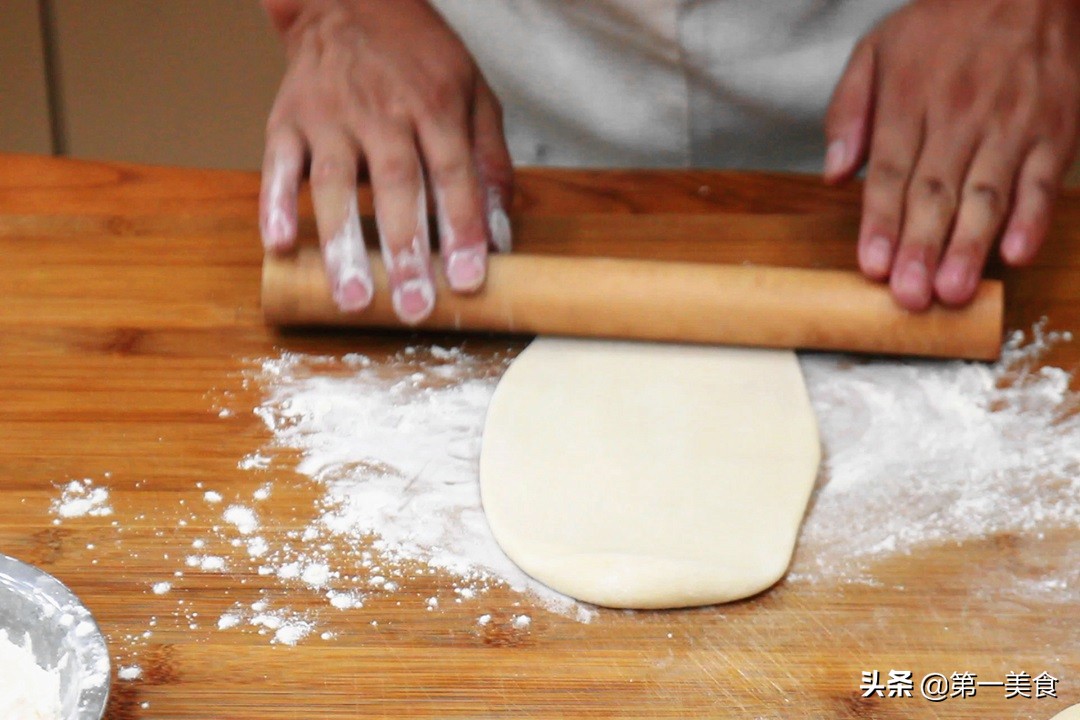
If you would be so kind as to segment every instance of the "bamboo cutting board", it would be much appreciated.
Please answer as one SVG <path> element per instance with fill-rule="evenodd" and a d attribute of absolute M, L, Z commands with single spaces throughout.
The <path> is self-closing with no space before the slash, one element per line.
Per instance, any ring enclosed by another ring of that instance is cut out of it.
<path fill-rule="evenodd" d="M 486 602 L 499 608 L 488 626 L 478 626 L 469 606 L 430 613 L 419 603 L 396 605 L 390 596 L 324 621 L 337 640 L 279 647 L 256 635 L 212 629 L 212 620 L 235 600 L 252 599 L 268 581 L 256 575 L 187 574 L 182 587 L 163 597 L 149 592 L 147 583 L 176 567 L 164 554 L 183 554 L 219 517 L 178 526 L 175 507 L 201 499 L 200 482 L 227 495 L 249 494 L 267 478 L 237 468 L 237 461 L 266 442 L 266 430 L 248 411 L 260 402 L 258 389 L 242 382 L 251 360 L 288 350 L 334 355 L 352 351 L 385 354 L 417 340 L 386 335 L 274 334 L 262 325 L 258 299 L 261 253 L 255 224 L 258 178 L 250 174 L 166 169 L 9 156 L 0 159 L 0 550 L 39 565 L 67 582 L 96 613 L 121 664 L 136 645 L 143 678 L 115 684 L 109 718 L 269 719 L 395 717 L 1048 718 L 1080 697 L 1080 606 L 1006 600 L 992 592 L 995 572 L 1030 574 L 1061 567 L 1080 540 L 1076 531 L 1052 533 L 1043 539 L 1012 534 L 921 551 L 876 565 L 873 584 L 780 585 L 764 595 L 724 607 L 675 612 L 603 613 L 589 625 L 530 608 L 531 627 L 512 627 L 518 596 L 495 591 Z M 812 178 L 698 172 L 596 172 L 522 171 L 515 238 L 528 252 L 851 268 L 858 207 L 857 189 L 825 190 Z M 1009 328 L 1026 328 L 1046 314 L 1056 328 L 1080 330 L 1080 195 L 1070 195 L 1058 215 L 1053 239 L 1036 268 L 1007 277 Z M 1059 678 L 1058 700 L 1003 700 L 998 693 L 936 704 L 919 699 L 861 699 L 861 671 L 892 668 L 924 673 L 1046 671 Z M 92 476 L 110 487 L 116 516 L 84 518 L 53 526 L 48 509 L 60 481 Z M 285 516 L 315 499 L 311 486 L 285 472 L 267 503 Z M 194 630 L 174 614 L 178 592 L 205 617 Z M 517 351 L 523 340 L 476 338 L 472 348 Z M 1072 370 L 1080 353 L 1076 344 L 1059 347 L 1049 361 Z M 424 593 L 445 590 L 450 578 L 434 575 Z M 225 396 L 236 414 L 221 419 L 214 404 Z M 151 637 L 136 642 L 150 617 L 159 618 Z"/>

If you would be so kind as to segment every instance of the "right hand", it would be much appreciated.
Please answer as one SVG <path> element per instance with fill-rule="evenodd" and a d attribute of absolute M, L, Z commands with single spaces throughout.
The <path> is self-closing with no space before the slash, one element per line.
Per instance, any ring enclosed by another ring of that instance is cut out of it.
<path fill-rule="evenodd" d="M 512 193 L 512 168 L 503 133 L 500 105 L 462 42 L 426 0 L 262 0 L 287 47 L 288 67 L 268 120 L 259 220 L 264 244 L 268 251 L 283 252 L 295 245 L 297 230 L 297 196 L 306 160 L 310 159 L 310 183 L 319 236 L 333 297 L 343 311 L 362 311 L 372 300 L 373 284 L 362 236 L 357 204 L 357 176 L 366 167 L 373 189 L 376 219 L 396 313 L 407 324 L 424 320 L 434 308 L 435 287 L 430 255 L 427 189 L 433 190 L 444 272 L 453 292 L 478 291 L 486 276 L 488 243 L 500 250 L 509 250 L 511 240 L 507 209 Z"/>

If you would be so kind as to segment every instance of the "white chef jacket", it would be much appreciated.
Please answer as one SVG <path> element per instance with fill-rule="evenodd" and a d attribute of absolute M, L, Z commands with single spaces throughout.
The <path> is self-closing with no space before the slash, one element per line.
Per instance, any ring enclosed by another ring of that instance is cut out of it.
<path fill-rule="evenodd" d="M 855 43 L 867 30 L 907 0 L 433 0 L 436 7 L 464 40 L 504 106 L 508 144 L 515 163 L 534 165 L 625 167 L 708 167 L 819 171 L 824 153 L 823 118 L 833 88 Z"/>

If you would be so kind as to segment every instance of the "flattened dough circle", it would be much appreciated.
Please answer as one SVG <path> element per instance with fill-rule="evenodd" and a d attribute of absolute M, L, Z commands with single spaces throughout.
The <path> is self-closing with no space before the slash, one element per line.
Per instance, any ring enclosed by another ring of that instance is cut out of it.
<path fill-rule="evenodd" d="M 569 596 L 603 606 L 629 608 L 669 608 L 726 602 L 752 595 L 773 585 L 786 572 L 817 471 L 820 453 L 816 423 L 795 353 L 784 351 L 551 338 L 537 338 L 510 366 L 496 389 L 486 420 L 480 463 L 482 501 L 494 536 L 510 558 L 532 577 Z"/>

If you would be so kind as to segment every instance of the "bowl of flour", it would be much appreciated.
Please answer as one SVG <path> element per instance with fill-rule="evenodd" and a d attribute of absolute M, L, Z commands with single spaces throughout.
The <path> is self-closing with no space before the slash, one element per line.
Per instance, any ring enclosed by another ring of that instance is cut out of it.
<path fill-rule="evenodd" d="M 104 637 L 90 613 L 74 594 L 58 580 L 32 566 L 0 553 L 0 718 L 26 720 L 99 720 L 103 717 L 110 687 L 110 661 Z"/>

